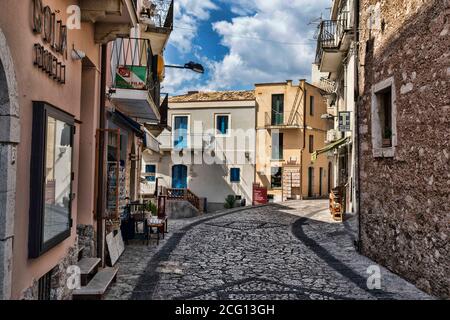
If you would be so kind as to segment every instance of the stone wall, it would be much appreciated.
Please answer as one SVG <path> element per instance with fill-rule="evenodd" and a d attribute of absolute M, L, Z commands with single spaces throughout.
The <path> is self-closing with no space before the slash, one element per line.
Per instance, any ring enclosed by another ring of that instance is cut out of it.
<path fill-rule="evenodd" d="M 448 244 L 450 232 L 450 101 L 449 97 L 450 59 L 449 45 L 450 41 L 450 0 L 411 0 L 407 1 L 387 0 L 382 1 L 361 0 L 360 43 L 359 53 L 360 65 L 359 91 L 362 97 L 359 103 L 361 208 L 361 232 L 362 250 L 364 254 L 416 284 L 419 288 L 437 296 L 450 298 L 450 248 Z M 396 92 L 396 110 L 397 144 L 393 158 L 374 158 L 372 153 L 371 126 L 371 87 L 390 77 L 394 77 Z"/>
<path fill-rule="evenodd" d="M 78 224 L 77 227 L 78 242 L 78 246 L 80 249 L 83 248 L 82 253 L 82 257 L 96 257 L 96 234 L 93 226 L 91 225 L 86 225 Z"/>
<path fill-rule="evenodd" d="M 76 245 L 69 249 L 66 256 L 62 259 L 59 262 L 51 271 L 51 285 L 50 300 L 70 300 L 72 297 L 72 290 L 67 287 L 67 281 L 70 274 L 67 273 L 67 268 L 72 265 L 76 265 L 78 261 L 78 246 Z M 28 288 L 24 291 L 22 296 L 24 300 L 38 300 L 38 279 L 34 279 L 32 286 Z"/>

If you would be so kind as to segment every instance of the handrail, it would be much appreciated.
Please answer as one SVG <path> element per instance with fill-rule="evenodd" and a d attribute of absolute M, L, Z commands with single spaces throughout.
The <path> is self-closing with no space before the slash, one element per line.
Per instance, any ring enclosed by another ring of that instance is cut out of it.
<path fill-rule="evenodd" d="M 193 205 L 196 209 L 200 210 L 200 198 L 191 191 L 191 190 L 183 188 L 169 188 L 167 189 L 166 190 L 167 196 L 167 200 L 183 200 L 187 201 Z"/>

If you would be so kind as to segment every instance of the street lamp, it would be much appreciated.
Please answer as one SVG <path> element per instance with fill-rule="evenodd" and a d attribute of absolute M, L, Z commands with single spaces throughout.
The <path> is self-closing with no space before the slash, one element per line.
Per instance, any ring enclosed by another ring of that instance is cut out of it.
<path fill-rule="evenodd" d="M 166 68 L 172 68 L 185 69 L 189 69 L 197 73 L 199 73 L 203 74 L 204 72 L 204 67 L 200 64 L 190 61 L 183 66 L 179 65 L 165 65 Z"/>
<path fill-rule="evenodd" d="M 330 114 L 322 114 L 320 118 L 326 120 L 330 120 L 335 118 L 338 117 Z"/>

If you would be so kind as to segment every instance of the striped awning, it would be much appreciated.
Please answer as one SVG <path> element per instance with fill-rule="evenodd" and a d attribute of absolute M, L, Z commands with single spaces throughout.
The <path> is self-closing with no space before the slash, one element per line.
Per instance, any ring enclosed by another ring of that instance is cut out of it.
<path fill-rule="evenodd" d="M 323 148 L 315 151 L 311 156 L 311 161 L 315 161 L 320 154 L 325 153 L 332 150 L 337 148 L 347 143 L 350 139 L 349 137 L 345 137 L 343 138 L 342 138 L 333 142 L 334 143 L 329 144 Z"/>

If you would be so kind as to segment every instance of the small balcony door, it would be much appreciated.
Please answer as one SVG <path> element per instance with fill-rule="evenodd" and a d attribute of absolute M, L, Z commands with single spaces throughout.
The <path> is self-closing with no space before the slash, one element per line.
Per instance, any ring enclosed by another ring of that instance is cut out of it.
<path fill-rule="evenodd" d="M 172 188 L 177 189 L 186 189 L 187 187 L 187 166 L 183 165 L 174 165 L 172 168 Z"/>
<path fill-rule="evenodd" d="M 284 121 L 284 95 L 282 94 L 275 94 L 277 95 L 272 95 L 272 108 L 271 119 L 272 125 L 282 125 Z"/>
<path fill-rule="evenodd" d="M 188 148 L 188 143 L 189 117 L 187 116 L 174 116 L 173 124 L 174 134 L 173 140 L 174 138 L 173 145 L 174 149 L 179 150 Z"/>

